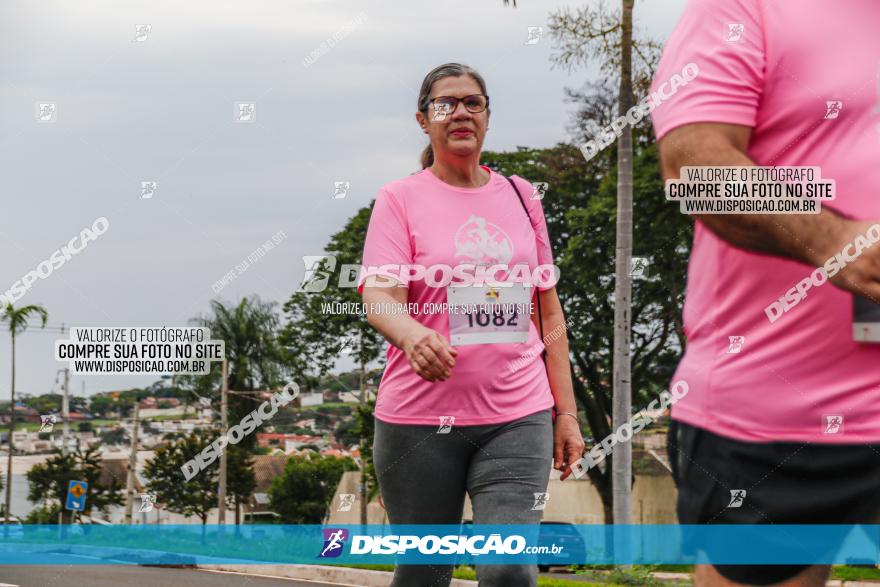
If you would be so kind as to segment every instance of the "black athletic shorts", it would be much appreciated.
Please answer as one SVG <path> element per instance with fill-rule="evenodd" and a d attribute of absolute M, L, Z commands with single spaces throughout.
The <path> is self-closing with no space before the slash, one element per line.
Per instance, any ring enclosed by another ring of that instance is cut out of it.
<path fill-rule="evenodd" d="M 674 479 L 678 490 L 677 512 L 680 524 L 876 524 L 880 501 L 880 445 L 855 444 L 839 445 L 787 442 L 759 443 L 737 441 L 681 422 L 672 421 L 668 434 L 668 452 Z M 806 569 L 810 565 L 715 565 L 718 572 L 730 580 L 743 584 L 768 585 L 786 580 Z M 746 490 L 740 507 L 728 507 L 735 502 L 731 490 Z"/>

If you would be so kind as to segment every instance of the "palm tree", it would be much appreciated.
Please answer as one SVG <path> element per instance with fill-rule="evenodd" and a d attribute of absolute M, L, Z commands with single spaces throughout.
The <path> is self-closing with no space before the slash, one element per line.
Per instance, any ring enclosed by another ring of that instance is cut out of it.
<path fill-rule="evenodd" d="M 0 321 L 8 322 L 11 339 L 11 354 L 12 358 L 10 414 L 7 472 L 5 499 L 5 512 L 4 523 L 9 524 L 11 513 L 11 494 L 12 476 L 13 434 L 15 427 L 15 347 L 16 335 L 23 333 L 27 328 L 29 315 L 38 314 L 41 319 L 41 328 L 45 328 L 49 313 L 42 307 L 37 305 L 29 305 L 16 309 L 8 302 L 0 317 Z"/>
<path fill-rule="evenodd" d="M 223 340 L 225 344 L 225 355 L 229 365 L 228 388 L 235 391 L 270 389 L 281 383 L 283 374 L 282 360 L 276 338 L 279 321 L 274 302 L 263 302 L 257 295 L 249 298 L 244 298 L 236 305 L 227 305 L 217 299 L 211 302 L 212 316 L 198 318 L 193 321 L 199 325 L 210 328 L 211 338 L 215 340 Z M 254 398 L 248 398 L 233 394 L 229 399 L 229 417 L 231 421 L 237 422 L 255 408 Z M 253 446 L 255 437 L 243 438 L 242 445 L 249 448 Z"/>

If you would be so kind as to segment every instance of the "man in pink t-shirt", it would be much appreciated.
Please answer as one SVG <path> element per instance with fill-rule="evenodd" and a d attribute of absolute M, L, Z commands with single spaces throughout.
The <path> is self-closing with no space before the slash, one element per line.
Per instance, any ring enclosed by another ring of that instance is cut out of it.
<path fill-rule="evenodd" d="M 653 117 L 665 178 L 679 178 L 683 166 L 814 166 L 836 183 L 836 199 L 823 202 L 820 214 L 699 214 L 689 266 L 684 319 L 688 347 L 673 380 L 687 380 L 690 393 L 674 406 L 669 451 L 679 491 L 680 523 L 864 523 L 874 519 L 880 478 L 880 343 L 868 331 L 853 327 L 854 296 L 866 307 L 880 302 L 880 245 L 874 246 L 880 215 L 880 34 L 880 7 L 877 3 L 785 0 L 691 0 L 666 46 L 651 91 L 657 92 Z M 770 584 L 796 577 L 794 585 L 824 585 L 827 567 L 784 565 L 772 567 L 701 567 L 697 574 L 698 585 L 724 584 L 717 572 L 735 583 Z M 669 80 L 690 62 L 699 67 L 697 78 L 673 90 Z M 745 489 L 743 502 L 734 505 L 731 495 Z M 838 264 L 840 271 L 818 271 Z"/>

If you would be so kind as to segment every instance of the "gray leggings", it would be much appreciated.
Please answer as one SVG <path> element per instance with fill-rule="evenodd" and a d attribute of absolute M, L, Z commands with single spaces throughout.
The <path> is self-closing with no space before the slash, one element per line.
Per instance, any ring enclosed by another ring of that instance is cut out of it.
<path fill-rule="evenodd" d="M 457 524 L 461 523 L 466 492 L 471 497 L 474 524 L 539 524 L 543 512 L 534 508 L 536 493 L 546 492 L 552 463 L 553 429 L 549 408 L 508 423 L 476 426 L 453 426 L 448 433 L 438 434 L 439 426 L 401 425 L 375 420 L 374 463 L 383 500 L 391 524 Z M 521 565 L 476 565 L 479 587 L 531 587 L 537 585 L 537 566 Z M 397 565 L 391 587 L 446 587 L 451 583 L 453 565 Z"/>

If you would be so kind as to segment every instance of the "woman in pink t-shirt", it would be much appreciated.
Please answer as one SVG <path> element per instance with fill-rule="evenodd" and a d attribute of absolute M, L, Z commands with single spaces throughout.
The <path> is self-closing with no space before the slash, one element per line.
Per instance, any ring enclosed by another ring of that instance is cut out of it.
<path fill-rule="evenodd" d="M 387 364 L 377 393 L 374 462 L 383 501 L 392 524 L 458 524 L 462 519 L 466 492 L 471 497 L 474 524 L 539 524 L 544 507 L 551 464 L 566 478 L 585 449 L 571 383 L 566 324 L 554 286 L 557 278 L 542 208 L 530 183 L 515 176 L 509 179 L 478 163 L 490 113 L 485 81 L 475 70 L 453 62 L 436 68 L 424 78 L 418 100 L 417 121 L 431 140 L 422 157 L 422 171 L 383 186 L 376 197 L 367 233 L 359 282 L 369 321 L 388 341 Z M 480 585 L 536 585 L 535 565 L 482 565 L 477 568 Z M 405 565 L 396 567 L 393 585 L 448 585 L 453 566 Z M 542 322 L 544 341 L 538 331 Z"/>

